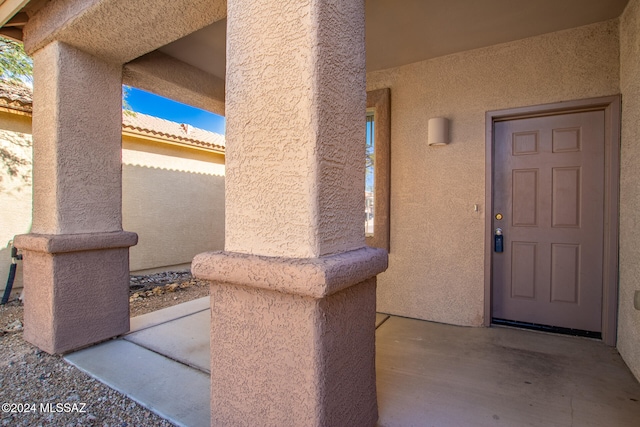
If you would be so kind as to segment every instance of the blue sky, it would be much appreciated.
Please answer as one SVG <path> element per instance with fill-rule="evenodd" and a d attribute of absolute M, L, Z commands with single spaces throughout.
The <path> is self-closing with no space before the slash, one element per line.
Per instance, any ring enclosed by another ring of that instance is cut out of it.
<path fill-rule="evenodd" d="M 140 113 L 158 117 L 175 122 L 189 124 L 195 127 L 222 134 L 225 134 L 225 118 L 221 116 L 162 97 L 136 88 L 130 87 L 128 90 L 127 101 L 130 107 L 135 111 Z M 367 191 L 373 191 L 373 173 L 366 173 L 366 185 Z M 373 137 L 373 122 L 367 126 L 367 138 Z"/>
<path fill-rule="evenodd" d="M 132 87 L 128 89 L 127 101 L 132 110 L 140 113 L 158 117 L 175 122 L 189 124 L 195 127 L 222 134 L 225 134 L 225 121 L 224 117 L 193 107 L 138 89 Z"/>

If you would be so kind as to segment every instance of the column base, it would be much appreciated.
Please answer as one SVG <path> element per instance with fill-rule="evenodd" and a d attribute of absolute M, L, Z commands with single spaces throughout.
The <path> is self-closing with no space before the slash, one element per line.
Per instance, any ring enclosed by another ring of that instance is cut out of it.
<path fill-rule="evenodd" d="M 375 275 L 387 268 L 387 255 L 385 250 L 365 248 L 359 250 L 317 259 L 292 259 L 263 257 L 224 252 L 200 254 L 193 260 L 192 269 L 194 276 L 211 281 L 211 425 L 374 426 L 378 418 L 375 377 Z"/>
<path fill-rule="evenodd" d="M 44 235 L 32 234 L 16 236 L 14 245 L 23 250 L 24 312 L 24 339 L 50 354 L 63 354 L 119 335 L 129 330 L 129 311 L 128 300 L 129 278 L 129 247 L 137 244 L 137 234 L 127 232 L 112 232 L 68 235 Z"/>

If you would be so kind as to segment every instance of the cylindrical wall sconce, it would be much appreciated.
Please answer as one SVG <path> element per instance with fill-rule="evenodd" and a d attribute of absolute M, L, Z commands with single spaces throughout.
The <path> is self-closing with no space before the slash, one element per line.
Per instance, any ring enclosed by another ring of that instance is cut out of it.
<path fill-rule="evenodd" d="M 429 119 L 428 124 L 428 145 L 432 146 L 439 145 L 444 145 L 448 144 L 449 140 L 449 123 L 448 119 L 442 117 L 438 117 Z"/>

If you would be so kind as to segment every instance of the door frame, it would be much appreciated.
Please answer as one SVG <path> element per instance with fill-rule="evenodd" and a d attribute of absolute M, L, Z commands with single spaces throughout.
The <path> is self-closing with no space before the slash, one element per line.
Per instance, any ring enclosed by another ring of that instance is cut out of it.
<path fill-rule="evenodd" d="M 494 135 L 494 123 L 499 121 L 587 111 L 605 111 L 605 144 L 604 221 L 602 327 L 602 339 L 607 345 L 615 346 L 617 339 L 618 290 L 619 190 L 621 113 L 621 95 L 610 96 L 491 111 L 485 113 L 485 145 L 486 149 L 485 160 L 486 164 L 485 183 L 485 254 L 484 261 L 485 283 L 484 326 L 490 327 L 492 317 L 492 305 L 493 211 Z"/>

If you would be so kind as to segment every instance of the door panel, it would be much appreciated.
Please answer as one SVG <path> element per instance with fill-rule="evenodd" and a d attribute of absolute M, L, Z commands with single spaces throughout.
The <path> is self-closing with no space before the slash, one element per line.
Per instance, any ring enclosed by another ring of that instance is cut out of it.
<path fill-rule="evenodd" d="M 592 111 L 496 122 L 494 126 L 494 211 L 493 228 L 503 228 L 504 252 L 493 253 L 492 302 L 492 317 L 502 319 L 596 332 L 601 332 L 603 276 L 604 164 L 604 111 Z M 503 215 L 502 221 L 495 218 L 497 212 Z"/>
<path fill-rule="evenodd" d="M 527 226 L 534 227 L 538 225 L 537 216 L 538 218 L 538 169 L 514 169 L 512 172 L 512 224 L 515 226 Z"/>
<path fill-rule="evenodd" d="M 536 268 L 536 260 L 537 244 L 529 242 L 513 242 L 511 255 L 512 259 L 511 282 L 511 298 L 526 298 L 531 299 L 535 298 Z"/>

